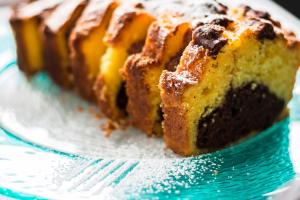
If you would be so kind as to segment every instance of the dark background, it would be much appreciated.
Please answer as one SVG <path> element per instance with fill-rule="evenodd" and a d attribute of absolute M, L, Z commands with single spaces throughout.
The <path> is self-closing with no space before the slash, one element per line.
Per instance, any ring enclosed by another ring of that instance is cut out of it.
<path fill-rule="evenodd" d="M 273 0 L 276 2 L 281 5 L 285 8 L 291 12 L 299 18 L 300 18 L 300 1 L 298 0 Z"/>

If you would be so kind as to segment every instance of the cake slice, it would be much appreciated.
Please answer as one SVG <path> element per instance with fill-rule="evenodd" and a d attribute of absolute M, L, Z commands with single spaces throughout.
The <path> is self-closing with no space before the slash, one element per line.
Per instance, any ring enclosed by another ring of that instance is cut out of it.
<path fill-rule="evenodd" d="M 103 38 L 106 32 L 110 22 L 112 14 L 119 3 L 115 1 L 111 0 L 91 0 L 81 16 L 71 34 L 70 39 L 72 70 L 74 77 L 74 83 L 76 88 L 81 96 L 90 101 L 96 102 L 95 94 L 93 90 L 93 86 L 99 70 L 100 59 L 106 50 L 106 46 L 103 41 Z"/>
<path fill-rule="evenodd" d="M 45 25 L 44 31 L 45 55 L 44 57 L 45 61 L 45 67 L 51 78 L 59 85 L 64 88 L 69 88 L 73 86 L 73 79 L 71 71 L 70 54 L 70 49 L 68 43 L 69 38 L 71 31 L 75 25 L 76 22 L 80 16 L 88 2 L 87 0 L 66 0 L 56 8 L 46 20 Z"/>
<path fill-rule="evenodd" d="M 133 55 L 128 59 L 124 68 L 124 79 L 126 82 L 126 93 L 128 97 L 128 108 L 127 108 L 132 124 L 149 135 L 155 134 L 160 135 L 162 134 L 161 121 L 162 121 L 160 107 L 160 92 L 158 86 L 160 75 L 162 71 L 166 67 L 172 70 L 176 64 L 176 60 L 183 50 L 187 43 L 190 29 L 191 29 L 190 24 L 185 21 L 179 16 L 166 16 L 153 23 L 149 29 L 145 45 L 141 53 Z"/>
<path fill-rule="evenodd" d="M 63 0 L 55 0 L 51 1 L 41 0 L 30 3 L 22 3 L 22 5 L 18 5 L 13 8 L 13 13 L 10 19 L 10 22 L 15 38 L 17 50 L 17 60 L 19 68 L 28 75 L 31 75 L 39 71 L 44 68 L 43 52 L 45 48 L 42 41 L 42 27 L 46 18 Z"/>
<path fill-rule="evenodd" d="M 124 3 L 121 6 L 117 8 L 113 15 L 108 31 L 104 39 L 107 46 L 107 50 L 101 59 L 100 66 L 100 71 L 96 81 L 94 89 L 102 112 L 108 117 L 114 120 L 122 119 L 126 114 L 126 101 L 125 89 L 121 75 L 120 70 L 123 66 L 128 56 L 129 55 L 140 52 L 143 47 L 148 28 L 155 19 L 150 12 L 145 9 L 144 4 L 140 3 Z"/>
<path fill-rule="evenodd" d="M 161 73 L 165 69 L 169 71 L 175 71 L 180 59 L 182 52 L 187 45 L 191 38 L 191 30 L 198 25 L 211 18 L 213 16 L 218 15 L 217 19 L 221 21 L 226 13 L 227 7 L 219 3 L 205 1 L 195 3 L 191 1 L 179 2 L 173 4 L 173 10 L 169 11 L 169 16 L 164 15 L 159 17 L 157 22 L 153 23 L 149 30 L 145 46 L 142 53 L 130 57 L 126 64 L 124 75 L 125 76 L 128 99 L 128 112 L 133 125 L 149 135 L 162 135 L 162 122 L 163 118 L 161 108 L 160 90 L 158 86 Z"/>
<path fill-rule="evenodd" d="M 175 72 L 164 71 L 161 77 L 160 83 L 164 117 L 164 137 L 166 145 L 176 153 L 187 156 L 212 151 L 226 146 L 246 136 L 251 133 L 265 129 L 287 114 L 287 104 L 291 98 L 297 69 L 300 63 L 300 46 L 293 33 L 288 32 L 281 28 L 280 24 L 272 19 L 268 13 L 257 11 L 247 7 L 241 7 L 232 12 L 233 21 L 229 24 L 223 24 L 205 23 L 194 30 L 191 41 L 181 57 L 180 63 Z"/>

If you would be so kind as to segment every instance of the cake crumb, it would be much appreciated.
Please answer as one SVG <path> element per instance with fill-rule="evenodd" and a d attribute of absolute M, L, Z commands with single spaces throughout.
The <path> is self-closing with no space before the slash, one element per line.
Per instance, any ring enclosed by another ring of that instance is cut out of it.
<path fill-rule="evenodd" d="M 101 129 L 106 137 L 110 137 L 113 131 L 118 130 L 120 130 L 125 131 L 128 127 L 129 125 L 126 120 L 122 120 L 117 122 L 111 121 L 113 120 L 108 119 L 105 123 L 100 126 Z"/>
<path fill-rule="evenodd" d="M 107 120 L 105 123 L 100 126 L 101 130 L 102 130 L 105 137 L 110 137 L 113 131 L 117 129 L 116 123 L 115 123 L 111 120 Z"/>
<path fill-rule="evenodd" d="M 118 125 L 118 129 L 122 130 L 123 131 L 127 130 L 128 127 L 130 123 L 126 120 L 119 120 Z"/>
<path fill-rule="evenodd" d="M 79 112 L 83 112 L 84 111 L 83 107 L 79 106 L 77 108 L 78 113 Z"/>
<path fill-rule="evenodd" d="M 91 115 L 97 119 L 101 119 L 104 118 L 104 115 L 98 111 L 96 111 L 93 107 L 89 107 L 89 109 L 88 110 Z"/>
<path fill-rule="evenodd" d="M 98 113 L 95 113 L 94 117 L 97 119 L 101 119 L 105 117 L 100 113 L 96 112 Z"/>

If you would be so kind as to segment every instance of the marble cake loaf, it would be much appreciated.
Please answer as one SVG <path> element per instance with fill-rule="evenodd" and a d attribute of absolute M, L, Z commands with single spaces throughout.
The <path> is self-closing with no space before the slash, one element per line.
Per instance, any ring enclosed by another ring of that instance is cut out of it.
<path fill-rule="evenodd" d="M 286 30 L 266 12 L 255 10 L 247 6 L 231 8 L 212 0 L 187 1 L 170 0 L 166 5 L 157 0 L 148 1 L 88 0 L 57 0 L 47 5 L 44 0 L 37 0 L 14 7 L 11 23 L 16 39 L 19 68 L 30 75 L 44 68 L 56 83 L 64 88 L 74 88 L 83 97 L 92 102 L 97 102 L 102 112 L 109 118 L 117 122 L 127 121 L 150 136 L 155 135 L 163 137 L 168 148 L 181 155 L 186 156 L 201 154 L 225 147 L 251 134 L 265 129 L 288 114 L 287 104 L 291 98 L 297 70 L 300 63 L 300 45 L 294 33 Z"/>

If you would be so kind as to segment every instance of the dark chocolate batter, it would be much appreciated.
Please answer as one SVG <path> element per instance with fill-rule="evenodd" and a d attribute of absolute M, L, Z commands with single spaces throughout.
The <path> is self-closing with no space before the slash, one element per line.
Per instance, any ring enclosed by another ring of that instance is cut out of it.
<path fill-rule="evenodd" d="M 204 148 L 215 149 L 223 147 L 229 143 L 237 140 L 253 131 L 257 131 L 262 130 L 270 126 L 276 119 L 282 111 L 284 107 L 284 101 L 272 94 L 266 86 L 258 84 L 254 87 L 252 82 L 242 87 L 234 90 L 230 90 L 227 94 L 224 102 L 222 106 L 217 108 L 210 114 L 198 122 L 198 132 L 196 144 L 198 148 Z"/>

